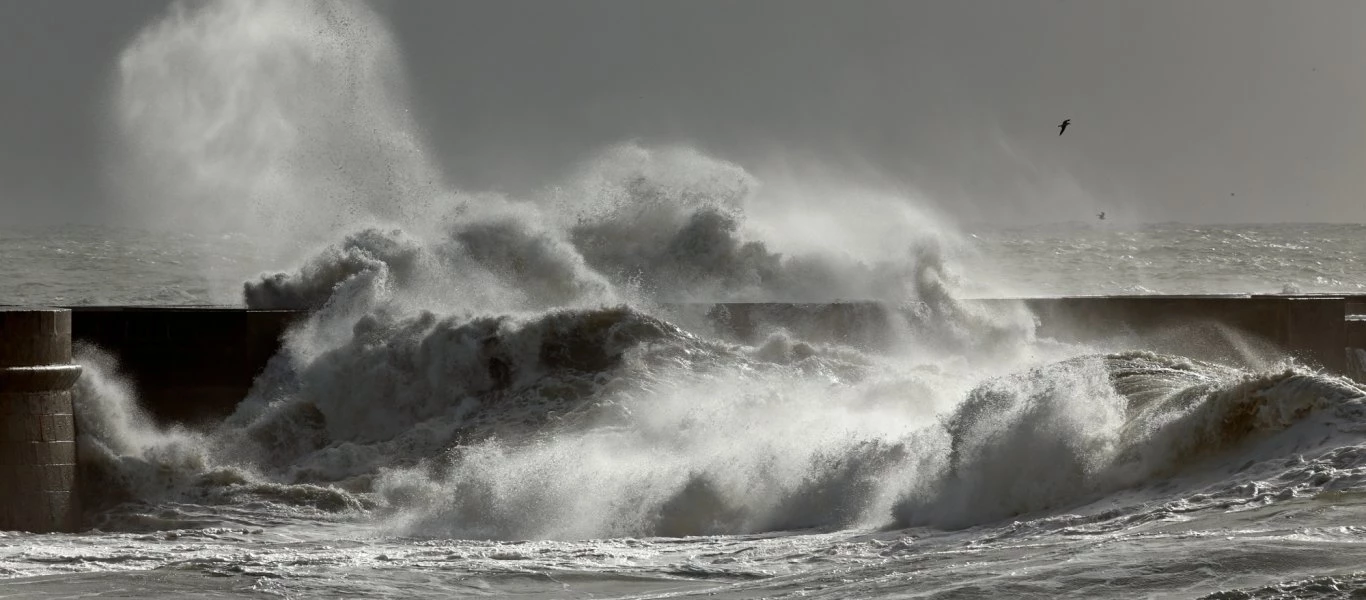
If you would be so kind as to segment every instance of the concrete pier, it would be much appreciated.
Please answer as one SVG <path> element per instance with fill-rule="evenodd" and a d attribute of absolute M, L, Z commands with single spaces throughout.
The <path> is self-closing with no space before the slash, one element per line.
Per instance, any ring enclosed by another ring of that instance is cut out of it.
<path fill-rule="evenodd" d="M 1218 325 L 1333 373 L 1342 374 L 1347 371 L 1347 328 L 1348 306 L 1354 297 L 1321 295 L 1294 296 L 1286 295 L 1228 295 L 1182 296 L 1137 295 L 1022 299 L 1027 307 L 1038 317 L 1038 336 L 1073 341 L 1089 341 L 1117 335 L 1151 336 L 1160 332 L 1205 325 Z"/>
<path fill-rule="evenodd" d="M 65 309 L 0 307 L 0 530 L 42 532 L 74 531 L 78 526 L 80 516 L 76 490 L 76 447 L 71 390 L 82 369 L 72 363 L 71 313 Z"/>
<path fill-rule="evenodd" d="M 1363 313 L 1349 315 L 1346 321 L 1346 331 L 1345 335 L 1347 344 L 1346 369 L 1346 374 L 1356 381 L 1366 383 L 1366 306 L 1363 306 Z"/>
<path fill-rule="evenodd" d="M 93 344 L 115 355 L 124 374 L 132 379 L 143 404 L 161 421 L 198 424 L 226 416 L 246 394 L 256 376 L 281 346 L 281 337 L 289 324 L 303 315 L 302 311 L 251 310 L 223 307 L 73 307 L 72 336 L 79 342 Z"/>

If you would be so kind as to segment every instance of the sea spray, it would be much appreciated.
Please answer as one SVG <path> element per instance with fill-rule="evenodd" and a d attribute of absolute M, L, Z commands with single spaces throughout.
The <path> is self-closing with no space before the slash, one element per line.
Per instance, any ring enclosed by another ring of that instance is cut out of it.
<path fill-rule="evenodd" d="M 1215 382 L 1175 386 L 1190 402 L 1147 398 L 1138 418 L 1114 374 L 1125 360 L 1092 355 L 1056 362 L 1087 350 L 1034 340 L 1032 318 L 1017 305 L 1002 310 L 957 299 L 957 234 L 906 197 L 820 181 L 766 177 L 693 149 L 625 144 L 606 149 L 541 194 L 520 198 L 451 189 L 431 166 L 405 109 L 395 47 L 379 18 L 363 4 L 210 3 L 177 5 L 122 54 L 115 112 L 130 151 L 122 173 L 149 188 L 136 195 L 156 210 L 189 207 L 179 218 L 236 214 L 259 241 L 313 252 L 288 271 L 265 273 L 244 285 L 242 298 L 249 307 L 308 309 L 233 416 L 201 433 L 121 425 L 128 395 L 100 382 L 108 370 L 93 369 L 81 402 L 98 404 L 91 429 L 116 477 L 141 470 L 165 473 L 176 485 L 128 484 L 132 496 L 233 504 L 251 499 L 332 510 L 374 510 L 394 532 L 413 535 L 564 538 L 720 533 L 911 524 L 955 527 L 1066 507 L 1176 468 L 1174 459 L 1144 450 L 1185 425 L 1220 422 L 1180 417 L 1223 404 L 1229 373 L 1199 365 Z M 708 330 L 687 304 L 723 301 L 828 302 L 877 299 L 890 342 L 874 347 L 808 337 L 775 324 L 751 341 Z M 1347 401 L 1310 375 L 1306 389 L 1337 398 L 1248 431 L 1270 431 Z M 790 216 L 795 205 L 826 216 L 819 223 Z"/>
<path fill-rule="evenodd" d="M 706 338 L 668 322 L 669 304 L 726 300 L 830 301 L 844 298 L 881 299 L 901 306 L 898 331 L 919 353 L 901 357 L 913 368 L 937 364 L 935 351 L 1019 347 L 1032 328 L 1019 314 L 997 318 L 957 304 L 943 253 L 952 231 L 908 207 L 907 199 L 797 181 L 769 186 L 740 166 L 685 148 L 620 144 L 587 160 L 579 171 L 535 198 L 517 199 L 443 189 L 410 125 L 392 39 L 374 13 L 362 4 L 211 3 L 174 5 L 163 20 L 143 32 L 120 58 L 115 111 L 131 160 L 121 165 L 128 179 L 149 185 L 133 197 L 157 210 L 212 221 L 232 210 L 262 243 L 321 248 L 295 272 L 265 274 L 243 289 L 248 307 L 309 309 L 237 411 L 202 443 L 208 463 L 238 465 L 245 478 L 290 485 L 341 482 L 364 490 L 366 479 L 410 463 L 450 476 L 500 446 L 511 456 L 532 457 L 515 440 L 535 439 L 566 449 L 584 443 L 610 450 L 613 436 L 592 424 L 654 419 L 650 431 L 675 427 L 673 406 L 699 409 L 719 432 L 757 432 L 753 448 L 709 436 L 681 439 L 656 481 L 657 511 L 676 495 L 713 494 L 731 517 L 708 527 L 753 530 L 827 522 L 780 508 L 800 498 L 824 498 L 846 524 L 885 513 L 893 492 L 872 482 L 914 457 L 899 436 L 915 421 L 884 417 L 864 422 L 827 393 L 870 411 L 900 405 L 923 421 L 969 379 L 930 368 L 910 377 L 956 382 L 910 385 L 927 397 L 863 399 L 852 390 L 870 359 L 856 351 L 777 336 L 758 350 Z M 800 243 L 784 229 L 781 205 L 799 200 L 807 204 L 856 204 L 853 216 L 831 212 L 830 239 L 859 239 L 847 249 Z M 648 533 L 657 526 L 681 533 L 703 525 L 669 512 L 619 519 L 603 508 L 590 521 L 527 535 L 585 535 L 605 529 Z M 764 493 L 740 492 L 740 480 L 720 466 L 736 459 L 754 465 L 749 474 L 773 480 Z M 800 492 L 836 479 L 863 492 Z M 884 456 L 870 472 L 845 451 Z M 585 484 L 621 476 L 608 468 L 576 480 Z M 795 418 L 785 424 L 771 415 L 788 402 Z M 626 450 L 653 438 L 625 435 Z M 484 471 L 489 486 L 504 476 Z M 493 526 L 488 535 L 517 533 Z M 474 521 L 447 528 L 486 527 Z"/>
<path fill-rule="evenodd" d="M 1328 442 L 1313 427 L 1327 426 L 1343 433 L 1355 431 L 1363 417 L 1366 392 L 1345 380 L 1323 376 L 1298 366 L 1279 372 L 1251 373 L 1220 365 L 1147 352 L 1081 356 L 982 382 L 944 420 L 951 450 L 940 471 L 909 490 L 894 509 L 901 524 L 958 528 L 1088 503 L 1124 489 L 1158 484 L 1183 474 L 1207 472 L 1228 467 L 1227 460 L 1241 464 L 1240 470 L 1262 461 L 1278 463 L 1288 455 Z M 1311 441 L 1292 435 L 1257 451 L 1228 456 L 1226 451 L 1295 427 L 1310 427 Z"/>
<path fill-rule="evenodd" d="M 818 526 L 848 526 L 885 521 L 891 495 L 886 488 L 899 483 L 920 457 L 936 455 L 932 448 L 908 448 L 902 438 L 933 421 L 905 418 L 901 398 L 884 397 L 881 401 L 861 396 L 869 368 L 817 353 L 786 366 L 699 350 L 668 361 L 658 361 L 630 382 L 594 393 L 592 404 L 554 420 L 529 441 L 501 438 L 464 445 L 443 466 L 385 471 L 376 491 L 404 509 L 393 522 L 406 532 L 426 531 L 471 538 L 575 538 L 617 536 L 719 534 Z M 411 492 L 429 479 L 439 484 L 415 502 Z"/>
<path fill-rule="evenodd" d="M 364 510 L 370 503 L 338 487 L 279 483 L 279 478 L 264 474 L 260 464 L 240 460 L 240 455 L 225 449 L 232 429 L 225 426 L 208 432 L 158 424 L 136 404 L 132 383 L 119 372 L 115 358 L 97 347 L 81 343 L 75 357 L 84 370 L 73 394 L 81 455 L 81 497 L 88 523 L 104 529 L 136 531 L 178 528 L 197 525 L 199 516 L 163 510 L 149 514 L 145 509 L 168 504 L 187 503 L 232 506 L 255 501 L 279 502 L 293 513 L 301 511 L 328 513 Z"/>
<path fill-rule="evenodd" d="M 154 501 L 179 497 L 192 483 L 193 478 L 208 469 L 210 461 L 204 447 L 204 435 L 177 427 L 159 427 L 137 403 L 132 384 L 119 373 L 115 357 L 97 347 L 79 343 L 75 349 L 75 359 L 82 367 L 82 374 L 73 392 L 74 409 L 80 450 L 83 504 L 87 510 L 99 510 L 129 500 Z"/>
<path fill-rule="evenodd" d="M 144 29 L 120 54 L 114 75 L 111 113 L 117 137 L 109 158 L 109 174 L 119 192 L 116 214 L 146 226 L 179 230 L 246 233 L 268 260 L 292 260 L 336 231 L 364 220 L 413 222 L 431 206 L 440 206 L 441 184 L 405 106 L 405 77 L 394 39 L 374 11 L 362 2 L 289 2 L 216 0 L 205 2 L 173 2 L 163 17 Z"/>

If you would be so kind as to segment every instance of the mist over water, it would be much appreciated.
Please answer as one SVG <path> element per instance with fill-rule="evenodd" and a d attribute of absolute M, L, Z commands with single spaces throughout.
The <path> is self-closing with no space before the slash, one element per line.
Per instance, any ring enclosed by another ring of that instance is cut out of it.
<path fill-rule="evenodd" d="M 961 234 L 913 198 L 826 179 L 771 178 L 687 147 L 621 143 L 584 158 L 576 171 L 528 198 L 460 189 L 435 169 L 405 103 L 401 55 L 381 18 L 364 3 L 237 2 L 176 3 L 120 55 L 114 105 L 124 153 L 110 162 L 131 215 L 164 215 L 179 228 L 239 230 L 279 262 L 246 279 L 237 298 L 248 307 L 308 309 L 232 416 L 202 430 L 158 426 L 142 413 L 114 358 L 94 348 L 81 349 L 80 432 L 102 495 L 92 500 L 101 529 L 137 532 L 196 527 L 206 520 L 347 525 L 377 537 L 574 540 L 701 536 L 730 541 L 755 533 L 903 530 L 930 536 L 984 527 L 975 543 L 1059 531 L 1112 531 L 1218 506 L 1289 499 L 1360 486 L 1364 456 L 1345 450 L 1360 442 L 1363 392 L 1355 384 L 1282 361 L 1260 371 L 1123 348 L 1111 352 L 1036 338 L 1033 317 L 1017 304 L 983 305 L 959 300 L 972 274 L 957 267 L 974 253 Z M 829 302 L 869 299 L 867 338 L 839 339 L 759 321 L 753 339 L 721 329 L 703 312 L 714 302 Z M 834 550 L 766 563 L 820 563 Z M 876 548 L 877 564 L 909 547 Z"/>
<path fill-rule="evenodd" d="M 110 156 L 112 179 L 121 191 L 118 214 L 142 223 L 159 223 L 180 230 L 241 233 L 285 262 L 368 226 L 404 231 L 430 245 L 458 246 L 459 258 L 487 271 L 526 263 L 537 253 L 556 254 L 558 244 L 569 244 L 595 272 L 617 280 L 615 287 L 641 286 L 640 295 L 676 300 L 901 298 L 911 247 L 947 244 L 954 237 L 944 224 L 900 198 L 822 181 L 778 181 L 768 185 L 740 167 L 685 148 L 647 148 L 628 143 L 585 158 L 579 171 L 533 198 L 513 199 L 449 188 L 431 162 L 405 100 L 403 64 L 388 28 L 365 3 L 176 3 L 160 21 L 146 28 L 119 57 L 114 88 L 114 115 L 120 142 Z M 523 299 L 534 304 L 557 305 L 583 293 L 573 263 L 557 264 L 550 255 L 531 262 L 547 271 L 516 274 L 518 285 L 541 285 L 545 299 Z"/>
<path fill-rule="evenodd" d="M 431 166 L 403 99 L 407 92 L 402 64 L 392 36 L 367 4 L 250 0 L 243 2 L 174 2 L 166 15 L 143 30 L 119 55 L 113 81 L 112 115 L 119 140 L 110 153 L 111 180 L 120 192 L 117 214 L 140 224 L 155 223 L 178 230 L 248 233 L 253 243 L 284 251 L 321 242 L 341 229 L 369 219 L 415 221 L 442 188 L 438 173 Z"/>

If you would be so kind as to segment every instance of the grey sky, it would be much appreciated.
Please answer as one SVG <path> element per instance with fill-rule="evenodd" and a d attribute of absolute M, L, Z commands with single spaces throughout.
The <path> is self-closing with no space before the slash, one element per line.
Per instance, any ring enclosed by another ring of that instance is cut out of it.
<path fill-rule="evenodd" d="M 778 163 L 817 164 L 855 180 L 922 189 L 943 210 L 967 220 L 1007 222 L 1088 219 L 1092 209 L 1142 221 L 1366 221 L 1366 35 L 1366 4 L 1355 0 L 1277 1 L 869 1 L 498 1 L 476 2 L 390 0 L 377 3 L 403 49 L 418 121 L 449 179 L 465 187 L 521 191 L 548 183 L 605 144 L 634 138 L 647 143 L 684 142 L 764 174 Z M 77 215 L 107 195 L 100 177 L 109 73 L 121 46 L 164 8 L 165 2 L 0 1 L 0 223 Z M 1056 136 L 1062 118 L 1074 120 L 1065 137 Z"/>

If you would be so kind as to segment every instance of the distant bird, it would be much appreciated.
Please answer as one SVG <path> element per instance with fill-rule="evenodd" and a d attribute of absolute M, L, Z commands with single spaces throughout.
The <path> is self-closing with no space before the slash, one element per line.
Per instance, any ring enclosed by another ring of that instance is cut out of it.
<path fill-rule="evenodd" d="M 1066 119 L 1058 126 L 1060 130 L 1059 133 L 1060 137 L 1064 133 L 1066 128 L 1070 125 L 1070 118 Z"/>
<path fill-rule="evenodd" d="M 1103 212 L 1098 213 L 1098 219 L 1102 221 L 1105 220 L 1106 213 L 1102 211 Z"/>

